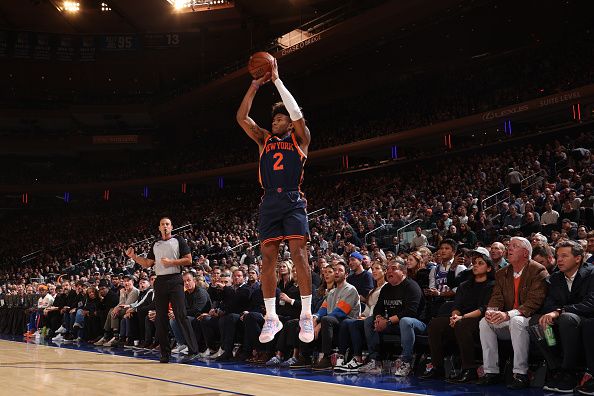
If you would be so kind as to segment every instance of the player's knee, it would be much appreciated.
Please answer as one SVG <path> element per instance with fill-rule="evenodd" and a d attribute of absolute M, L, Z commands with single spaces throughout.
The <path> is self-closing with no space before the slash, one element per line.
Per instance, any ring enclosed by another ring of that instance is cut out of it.
<path fill-rule="evenodd" d="M 292 260 L 295 261 L 295 258 L 300 259 L 304 262 L 306 261 L 307 257 L 307 251 L 305 243 L 299 244 L 295 243 L 291 243 L 290 248 Z M 296 241 L 300 241 L 301 243 L 301 240 L 294 240 Z"/>

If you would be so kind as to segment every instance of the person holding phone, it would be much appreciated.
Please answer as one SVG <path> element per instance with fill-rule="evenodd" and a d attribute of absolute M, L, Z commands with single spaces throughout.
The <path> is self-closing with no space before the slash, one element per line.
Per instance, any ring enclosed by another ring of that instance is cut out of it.
<path fill-rule="evenodd" d="M 456 293 L 452 311 L 449 317 L 443 316 L 432 319 L 428 329 L 432 368 L 424 373 L 420 378 L 427 379 L 443 378 L 445 374 L 443 364 L 445 355 L 444 346 L 449 343 L 456 343 L 459 349 L 462 362 L 462 369 L 458 376 L 447 380 L 456 383 L 467 383 L 477 379 L 477 368 L 475 356 L 475 343 L 471 341 L 479 339 L 479 322 L 484 315 L 492 292 L 494 282 L 489 275 L 495 271 L 495 266 L 487 254 L 481 248 L 472 251 L 472 261 L 471 278 L 461 284 Z"/>
<path fill-rule="evenodd" d="M 456 275 L 465 270 L 464 259 L 463 255 L 456 256 L 458 243 L 448 238 L 441 241 L 439 248 L 439 258 L 441 262 L 438 266 L 432 269 L 429 275 L 429 288 L 424 290 L 425 295 L 429 301 L 428 306 L 430 310 L 430 316 L 434 317 L 438 315 L 441 307 L 445 301 L 451 300 L 455 295 L 455 289 L 450 289 L 447 284 L 447 277 L 450 270 L 453 266 Z"/>

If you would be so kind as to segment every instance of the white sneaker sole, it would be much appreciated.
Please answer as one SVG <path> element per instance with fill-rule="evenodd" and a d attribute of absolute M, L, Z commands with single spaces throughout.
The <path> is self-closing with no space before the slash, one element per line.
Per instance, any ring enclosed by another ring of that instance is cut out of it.
<path fill-rule="evenodd" d="M 282 330 L 283 326 L 283 325 L 279 320 L 276 330 L 270 335 L 264 335 L 260 334 L 259 339 L 260 343 L 264 344 L 268 343 L 273 340 L 276 334 Z"/>
<path fill-rule="evenodd" d="M 304 342 L 305 343 L 310 343 L 314 340 L 315 336 L 314 331 L 310 332 L 304 332 L 302 327 L 300 324 L 300 329 L 298 337 L 300 341 Z M 313 331 L 313 321 L 311 324 Z"/>

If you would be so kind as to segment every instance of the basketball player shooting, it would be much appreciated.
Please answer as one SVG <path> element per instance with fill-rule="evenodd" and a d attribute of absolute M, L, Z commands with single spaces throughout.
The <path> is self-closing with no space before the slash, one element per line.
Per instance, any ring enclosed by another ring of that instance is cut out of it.
<path fill-rule="evenodd" d="M 263 259 L 261 277 L 262 288 L 266 310 L 265 321 L 259 339 L 261 343 L 269 343 L 283 327 L 275 311 L 276 267 L 280 241 L 288 240 L 291 256 L 297 270 L 302 303 L 302 309 L 299 322 L 300 328 L 299 339 L 307 344 L 314 340 L 314 331 L 311 310 L 312 289 L 311 276 L 306 246 L 309 230 L 306 209 L 306 201 L 300 190 L 304 167 L 311 138 L 300 108 L 279 77 L 277 64 L 275 59 L 271 64 L 271 70 L 252 82 L 237 112 L 237 121 L 251 139 L 258 144 L 260 156 L 259 165 L 259 180 L 264 192 L 259 209 L 259 235 Z M 259 87 L 271 80 L 276 87 L 283 102 L 272 105 L 272 124 L 270 132 L 257 125 L 249 116 L 253 100 Z"/>

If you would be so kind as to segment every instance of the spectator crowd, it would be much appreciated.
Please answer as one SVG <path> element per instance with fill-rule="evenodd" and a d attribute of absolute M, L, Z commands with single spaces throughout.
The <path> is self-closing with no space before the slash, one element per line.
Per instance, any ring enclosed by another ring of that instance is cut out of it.
<path fill-rule="evenodd" d="M 117 208 L 120 213 L 89 212 L 87 208 L 26 224 L 29 240 L 64 241 L 24 264 L 3 265 L 0 274 L 0 332 L 56 343 L 88 342 L 102 348 L 156 348 L 153 291 L 154 274 L 128 260 L 123 251 L 130 245 L 147 254 L 155 227 L 146 220 L 159 216 L 166 204 L 179 234 L 189 242 L 194 262 L 184 276 L 187 313 L 200 348 L 200 358 L 222 362 L 233 360 L 276 367 L 307 368 L 368 375 L 389 372 L 401 377 L 411 375 L 460 383 L 476 381 L 487 386 L 503 381 L 506 368 L 512 375 L 505 381 L 511 389 L 526 388 L 540 361 L 546 361 L 547 379 L 543 385 L 548 391 L 594 394 L 594 352 L 590 337 L 594 315 L 594 215 L 592 137 L 586 134 L 572 137 L 570 145 L 553 141 L 440 160 L 432 164 L 414 163 L 398 175 L 387 171 L 355 177 L 341 176 L 330 186 L 325 178 L 313 178 L 305 188 L 311 210 L 309 253 L 313 284 L 316 340 L 306 345 L 297 338 L 300 302 L 296 276 L 287 246 L 281 245 L 278 259 L 277 312 L 285 326 L 273 341 L 262 345 L 258 339 L 265 313 L 259 282 L 260 264 L 254 216 L 258 193 L 235 195 L 246 189 L 206 192 L 175 203 L 156 201 L 144 208 Z M 188 352 L 174 314 L 169 312 L 172 351 L 181 355 Z M 486 196 L 507 186 L 502 201 L 491 205 Z M 412 223 L 415 228 L 409 239 L 394 231 Z M 509 364 L 499 358 L 499 349 L 514 351 Z M 519 171 L 521 181 L 529 175 L 538 175 L 530 185 L 515 183 Z M 8 241 L 16 230 L 3 230 L 2 239 Z M 446 364 L 452 355 L 459 356 L 459 364 Z M 5 255 L 24 246 L 15 242 Z"/>

